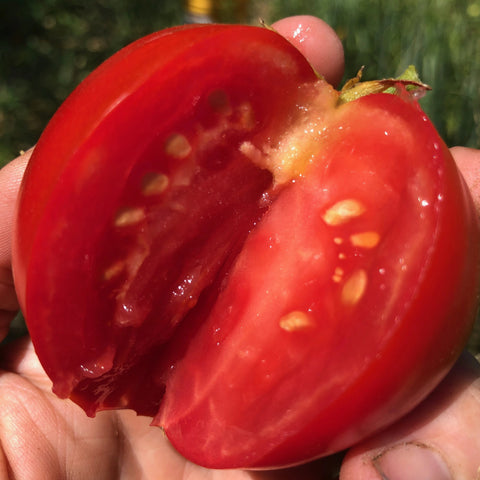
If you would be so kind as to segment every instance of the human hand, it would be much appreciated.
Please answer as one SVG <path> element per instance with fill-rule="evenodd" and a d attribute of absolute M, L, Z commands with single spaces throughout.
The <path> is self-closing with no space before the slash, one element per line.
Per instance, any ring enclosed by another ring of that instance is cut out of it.
<path fill-rule="evenodd" d="M 338 460 L 321 460 L 299 467 L 270 472 L 212 471 L 191 464 L 174 451 L 160 430 L 148 426 L 150 420 L 128 411 L 100 412 L 95 419 L 87 418 L 82 410 L 71 402 L 56 398 L 51 392 L 51 383 L 44 373 L 27 338 L 2 347 L 0 354 L 0 443 L 4 452 L 0 457 L 0 478 L 13 477 L 23 479 L 53 478 L 146 479 L 152 478 L 236 480 L 301 479 L 330 479 L 330 465 Z M 440 387 L 415 411 L 381 434 L 353 448 L 343 461 L 341 480 L 400 479 L 414 477 L 439 480 L 445 478 L 474 479 L 480 462 L 480 368 L 471 357 L 464 356 Z M 0 219 L 0 333 L 4 338 L 9 323 L 18 307 L 12 282 L 10 246 L 15 200 L 23 172 L 31 152 L 15 160 L 0 171 Z M 343 52 L 340 42 L 332 30 L 318 19 L 299 17 L 282 20 L 273 27 L 290 39 L 305 53 L 315 68 L 334 84 L 339 82 L 343 72 Z M 480 151 L 457 148 L 452 151 L 474 195 L 480 212 Z M 441 457 L 449 465 L 450 477 L 444 475 L 434 461 Z M 421 456 L 428 463 L 420 466 Z"/>

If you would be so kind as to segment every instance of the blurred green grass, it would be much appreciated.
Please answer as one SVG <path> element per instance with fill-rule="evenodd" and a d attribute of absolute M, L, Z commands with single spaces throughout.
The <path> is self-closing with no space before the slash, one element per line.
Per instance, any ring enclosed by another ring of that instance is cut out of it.
<path fill-rule="evenodd" d="M 428 0 L 424 2 L 405 0 L 398 2 L 379 0 L 322 0 L 259 0 L 250 2 L 250 19 L 253 24 L 260 15 L 269 23 L 285 15 L 312 14 L 322 17 L 335 28 L 344 43 L 346 55 L 346 77 L 353 77 L 361 65 L 366 65 L 364 79 L 395 76 L 413 62 L 424 81 L 433 87 L 433 91 L 422 101 L 422 105 L 448 144 L 478 147 L 480 134 L 480 58 L 480 0 Z M 135 39 L 156 30 L 183 22 L 183 5 L 181 1 L 164 0 L 160 2 L 145 0 L 94 0 L 87 2 L 76 0 L 0 0 L 0 165 L 6 163 L 18 153 L 34 144 L 50 117 L 72 89 L 99 63 L 120 48 Z M 231 15 L 225 14 L 234 1 L 221 1 L 224 20 L 232 21 Z"/>
<path fill-rule="evenodd" d="M 400 73 L 410 64 L 415 64 L 423 81 L 434 87 L 421 104 L 448 145 L 480 146 L 480 0 L 403 0 L 399 2 L 380 0 L 253 0 L 249 4 L 249 21 L 256 24 L 261 16 L 268 24 L 286 15 L 307 14 L 320 16 L 335 29 L 344 43 L 346 60 L 346 78 L 353 77 L 361 65 L 365 65 L 364 79 L 391 77 Z M 183 3 L 179 0 L 165 0 L 154 2 L 150 0 L 92 0 L 88 2 L 81 0 L 0 0 L 0 166 L 34 144 L 50 117 L 74 87 L 104 59 L 136 38 L 183 21 Z M 231 22 L 234 0 L 220 0 L 220 20 Z M 473 349 L 480 352 L 480 329 L 476 329 L 471 344 Z"/>
<path fill-rule="evenodd" d="M 92 70 L 113 53 L 137 38 L 152 32 L 182 22 L 182 3 L 177 1 L 121 0 L 95 0 L 86 2 L 79 0 L 0 0 L 0 165 L 5 164 L 21 150 L 27 149 L 35 143 L 50 117 L 75 86 Z"/>
<path fill-rule="evenodd" d="M 346 76 L 353 77 L 360 66 L 365 65 L 364 79 L 384 78 L 398 75 L 410 64 L 414 64 L 424 82 L 430 84 L 433 89 L 422 102 L 422 106 L 430 117 L 449 146 L 462 145 L 478 147 L 480 134 L 480 36 L 480 1 L 450 0 L 430 0 L 419 2 L 415 0 L 403 0 L 399 2 L 379 0 L 345 0 L 341 2 L 299 0 L 293 1 L 273 0 L 271 13 L 285 15 L 304 13 L 316 15 L 327 21 L 338 33 L 344 44 L 346 57 Z"/>

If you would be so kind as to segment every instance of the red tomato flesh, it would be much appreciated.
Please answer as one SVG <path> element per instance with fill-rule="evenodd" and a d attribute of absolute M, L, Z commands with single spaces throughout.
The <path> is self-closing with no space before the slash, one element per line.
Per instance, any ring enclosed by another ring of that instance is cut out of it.
<path fill-rule="evenodd" d="M 412 97 L 376 93 L 339 106 L 337 92 L 317 76 L 303 56 L 283 38 L 268 29 L 214 25 L 169 29 L 132 44 L 102 65 L 71 95 L 51 121 L 35 149 L 22 186 L 14 244 L 14 269 L 19 295 L 35 348 L 58 396 L 74 400 L 92 417 L 99 410 L 126 407 L 153 418 L 183 455 L 201 465 L 218 468 L 259 468 L 291 465 L 344 449 L 409 412 L 438 384 L 458 356 L 472 327 L 478 290 L 480 233 L 471 198 L 444 143 Z"/>

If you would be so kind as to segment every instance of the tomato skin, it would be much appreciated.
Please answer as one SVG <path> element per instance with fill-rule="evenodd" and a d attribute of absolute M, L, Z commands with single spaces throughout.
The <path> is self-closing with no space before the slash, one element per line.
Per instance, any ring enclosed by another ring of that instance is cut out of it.
<path fill-rule="evenodd" d="M 215 26 L 174 28 L 137 41 L 106 62 L 73 93 L 48 125 L 35 150 L 22 187 L 14 243 L 14 272 L 20 300 L 37 353 L 59 396 L 73 398 L 89 415 L 106 408 L 131 408 L 162 426 L 176 448 L 190 460 L 214 468 L 269 468 L 295 464 L 344 449 L 409 412 L 439 383 L 459 355 L 471 328 L 478 294 L 480 232 L 471 198 L 446 146 L 414 100 L 376 93 L 337 108 L 337 92 L 320 80 L 303 57 L 280 36 L 264 28 Z M 337 205 L 360 208 L 349 217 Z"/>

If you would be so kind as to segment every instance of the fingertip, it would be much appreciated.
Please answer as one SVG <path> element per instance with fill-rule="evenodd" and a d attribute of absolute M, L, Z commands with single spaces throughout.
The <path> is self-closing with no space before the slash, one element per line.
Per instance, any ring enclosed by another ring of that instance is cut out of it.
<path fill-rule="evenodd" d="M 300 50 L 310 62 L 314 69 L 326 79 L 330 83 L 335 86 L 339 84 L 343 76 L 344 70 L 344 55 L 343 46 L 338 36 L 332 27 L 318 17 L 305 15 L 288 17 L 275 22 L 272 26 L 276 31 L 286 38 Z"/>
<path fill-rule="evenodd" d="M 451 147 L 451 152 L 469 188 L 478 212 L 480 213 L 480 150 L 464 147 Z"/>

